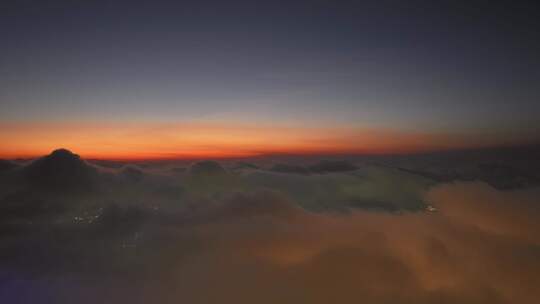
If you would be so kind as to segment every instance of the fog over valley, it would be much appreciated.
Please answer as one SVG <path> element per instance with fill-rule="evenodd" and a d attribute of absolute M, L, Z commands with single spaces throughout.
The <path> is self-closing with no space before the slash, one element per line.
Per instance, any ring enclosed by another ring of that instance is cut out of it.
<path fill-rule="evenodd" d="M 0 295 L 10 303 L 149 303 L 208 302 L 231 303 L 314 303 L 345 302 L 353 298 L 372 303 L 537 303 L 540 274 L 540 210 L 537 163 L 531 158 L 527 167 L 499 156 L 496 164 L 488 158 L 494 151 L 476 151 L 452 156 L 431 154 L 411 157 L 388 156 L 339 158 L 285 157 L 214 161 L 121 162 L 85 160 L 64 148 L 43 157 L 25 162 L 5 160 L 1 162 L 0 185 Z M 438 159 L 449 165 L 448 157 L 457 157 L 462 165 L 442 168 Z"/>

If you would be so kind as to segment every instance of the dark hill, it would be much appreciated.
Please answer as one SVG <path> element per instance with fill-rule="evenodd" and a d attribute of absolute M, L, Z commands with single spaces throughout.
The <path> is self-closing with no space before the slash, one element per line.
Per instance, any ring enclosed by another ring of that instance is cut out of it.
<path fill-rule="evenodd" d="M 23 173 L 25 179 L 31 187 L 49 191 L 60 191 L 64 192 L 85 191 L 92 189 L 96 180 L 97 174 L 97 170 L 89 165 L 77 155 L 65 149 L 59 149 L 46 156 L 36 160 L 25 167 Z"/>

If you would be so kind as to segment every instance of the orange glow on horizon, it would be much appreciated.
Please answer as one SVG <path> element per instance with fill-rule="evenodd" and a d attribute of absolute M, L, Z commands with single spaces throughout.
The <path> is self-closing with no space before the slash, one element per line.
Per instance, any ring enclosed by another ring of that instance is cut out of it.
<path fill-rule="evenodd" d="M 0 158 L 33 158 L 48 154 L 53 150 L 61 147 L 69 149 L 85 158 L 111 159 L 120 160 L 153 159 L 236 158 L 280 154 L 366 154 L 401 153 L 469 147 L 485 146 L 494 143 L 494 139 L 483 139 L 444 134 L 408 133 L 391 130 L 376 130 L 340 127 L 330 128 L 301 127 L 224 123 L 81 123 L 2 123 L 0 127 Z"/>

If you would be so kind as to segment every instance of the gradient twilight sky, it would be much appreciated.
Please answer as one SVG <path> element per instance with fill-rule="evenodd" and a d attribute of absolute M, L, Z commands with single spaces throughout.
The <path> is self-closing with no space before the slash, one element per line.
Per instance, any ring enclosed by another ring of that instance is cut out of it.
<path fill-rule="evenodd" d="M 527 142 L 537 140 L 540 133 L 540 69 L 539 8 L 532 4 L 488 1 L 364 1 L 8 1 L 0 3 L 0 152 L 0 157 L 36 156 L 63 145 L 85 156 L 104 157 L 134 157 L 245 156 L 279 152 L 310 153 L 398 152 Z"/>

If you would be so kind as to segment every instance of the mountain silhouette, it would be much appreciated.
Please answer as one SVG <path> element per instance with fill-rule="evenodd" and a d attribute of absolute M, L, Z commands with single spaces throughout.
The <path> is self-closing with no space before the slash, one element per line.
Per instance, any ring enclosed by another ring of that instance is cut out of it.
<path fill-rule="evenodd" d="M 38 188 L 42 190 L 69 192 L 90 190 L 94 185 L 97 175 L 97 170 L 93 167 L 89 165 L 77 155 L 66 149 L 59 149 L 46 156 L 36 160 L 25 167 L 23 173 L 25 179 L 31 187 Z"/>

